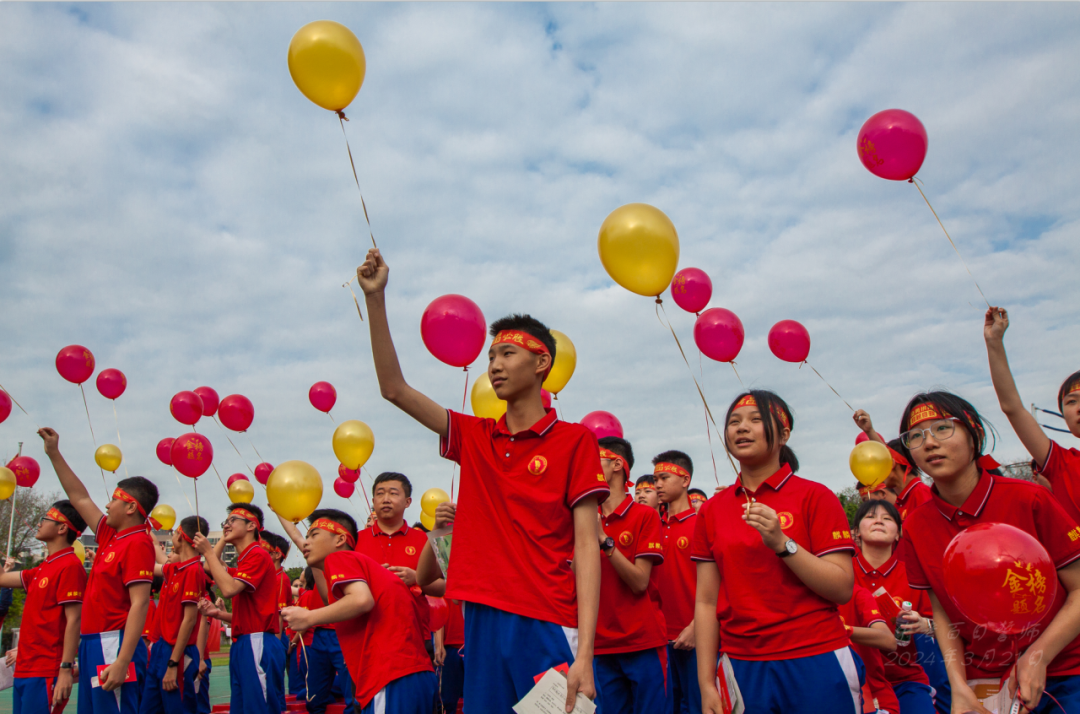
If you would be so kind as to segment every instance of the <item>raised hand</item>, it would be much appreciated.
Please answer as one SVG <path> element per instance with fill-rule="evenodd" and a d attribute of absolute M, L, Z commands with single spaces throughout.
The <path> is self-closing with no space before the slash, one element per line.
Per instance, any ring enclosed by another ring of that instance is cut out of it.
<path fill-rule="evenodd" d="M 377 248 L 372 248 L 368 252 L 365 262 L 357 268 L 357 282 L 365 294 L 371 294 L 383 291 L 388 281 L 388 267 Z"/>

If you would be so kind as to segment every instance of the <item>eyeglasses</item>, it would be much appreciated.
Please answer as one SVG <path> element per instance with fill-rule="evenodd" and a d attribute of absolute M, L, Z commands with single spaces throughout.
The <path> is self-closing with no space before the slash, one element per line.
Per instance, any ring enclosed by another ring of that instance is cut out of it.
<path fill-rule="evenodd" d="M 242 518 L 237 516 L 232 516 L 221 523 L 221 527 L 223 528 L 227 525 L 232 525 L 235 521 L 252 522 L 247 519 Z"/>
<path fill-rule="evenodd" d="M 955 432 L 955 425 L 960 421 L 953 416 L 932 425 L 931 427 L 923 429 L 912 429 L 900 435 L 900 439 L 904 446 L 910 450 L 918 449 L 923 446 L 928 435 L 939 441 L 948 440 Z"/>
<path fill-rule="evenodd" d="M 44 516 L 40 518 L 39 524 L 46 522 L 44 521 L 49 521 L 55 523 L 59 525 L 61 524 L 61 522 Z"/>

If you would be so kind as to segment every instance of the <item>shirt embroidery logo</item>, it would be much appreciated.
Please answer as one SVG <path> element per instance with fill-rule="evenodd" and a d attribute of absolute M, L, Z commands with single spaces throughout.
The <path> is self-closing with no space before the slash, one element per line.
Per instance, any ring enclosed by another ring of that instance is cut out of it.
<path fill-rule="evenodd" d="M 677 548 L 684 550 L 689 547 L 690 542 L 688 537 L 682 536 L 677 539 Z"/>
<path fill-rule="evenodd" d="M 173 584 L 172 590 L 174 593 L 178 591 L 180 586 L 178 582 Z"/>
<path fill-rule="evenodd" d="M 619 536 L 619 543 L 624 546 L 628 546 L 632 544 L 634 540 L 633 534 L 628 531 L 623 531 Z"/>
<path fill-rule="evenodd" d="M 794 521 L 792 514 L 788 512 L 782 512 L 778 514 L 779 524 L 782 530 L 790 529 L 793 525 Z"/>
<path fill-rule="evenodd" d="M 412 546 L 408 546 L 404 549 L 406 554 L 411 556 L 416 554 L 416 549 Z"/>
<path fill-rule="evenodd" d="M 39 588 L 43 589 L 48 586 L 49 579 L 47 576 L 41 579 L 38 586 Z"/>
<path fill-rule="evenodd" d="M 537 455 L 532 458 L 529 463 L 527 468 L 530 473 L 535 476 L 539 476 L 545 472 L 548 465 L 548 460 L 543 455 Z"/>
<path fill-rule="evenodd" d="M 111 552 L 106 555 L 104 563 L 110 563 L 114 560 L 116 556 L 115 552 Z"/>

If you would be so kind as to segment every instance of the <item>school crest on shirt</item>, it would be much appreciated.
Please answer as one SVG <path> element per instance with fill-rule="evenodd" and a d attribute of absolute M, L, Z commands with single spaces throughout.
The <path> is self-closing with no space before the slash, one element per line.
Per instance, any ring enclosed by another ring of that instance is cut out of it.
<path fill-rule="evenodd" d="M 173 593 L 176 593 L 179 589 L 180 585 L 177 581 L 176 583 L 173 583 L 172 590 Z"/>
<path fill-rule="evenodd" d="M 634 540 L 633 534 L 629 531 L 623 531 L 619 536 L 619 543 L 624 546 L 628 546 L 632 544 Z"/>
<path fill-rule="evenodd" d="M 788 512 L 782 512 L 778 514 L 779 525 L 783 531 L 792 527 L 794 523 L 794 520 L 792 514 Z"/>
<path fill-rule="evenodd" d="M 690 544 L 689 538 L 685 536 L 682 536 L 677 539 L 676 544 L 678 548 L 684 550 L 688 548 Z"/>
<path fill-rule="evenodd" d="M 404 551 L 407 555 L 411 556 L 416 554 L 416 548 L 413 546 L 406 546 L 404 550 Z"/>
<path fill-rule="evenodd" d="M 42 589 L 43 589 L 48 586 L 49 579 L 47 576 L 42 578 L 39 582 L 38 587 Z"/>
<path fill-rule="evenodd" d="M 116 556 L 116 552 L 111 552 L 106 555 L 104 562 L 106 563 L 110 563 L 114 560 Z"/>
<path fill-rule="evenodd" d="M 543 455 L 536 455 L 530 460 L 527 468 L 530 473 L 535 476 L 539 476 L 545 472 L 548 466 L 548 460 Z"/>

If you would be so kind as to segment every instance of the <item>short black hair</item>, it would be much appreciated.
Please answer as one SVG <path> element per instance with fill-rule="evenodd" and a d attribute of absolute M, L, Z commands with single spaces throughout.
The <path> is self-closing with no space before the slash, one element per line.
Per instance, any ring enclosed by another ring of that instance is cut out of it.
<path fill-rule="evenodd" d="M 260 508 L 249 503 L 243 503 L 236 502 L 229 504 L 226 510 L 230 512 L 235 509 L 242 509 L 247 511 L 256 516 L 257 520 L 255 534 L 256 540 L 261 540 L 261 534 L 264 524 L 264 516 L 263 512 Z"/>
<path fill-rule="evenodd" d="M 309 523 L 313 523 L 319 519 L 324 518 L 340 525 L 344 527 L 351 535 L 355 539 L 357 535 L 357 524 L 354 518 L 343 511 L 336 509 L 318 509 L 311 514 L 308 519 Z"/>
<path fill-rule="evenodd" d="M 66 536 L 69 545 L 74 543 L 78 538 L 77 530 L 80 533 L 86 530 L 87 525 L 76 509 L 69 500 L 64 499 L 54 502 L 51 507 L 55 508 L 67 518 L 75 528 L 75 530 L 69 527 Z"/>
<path fill-rule="evenodd" d="M 987 430 L 991 433 L 993 444 L 996 444 L 996 433 L 992 425 L 983 418 L 971 403 L 959 396 L 947 391 L 940 390 L 921 393 L 914 396 L 904 409 L 900 427 L 901 436 L 911 428 L 910 419 L 913 409 L 920 404 L 929 403 L 937 405 L 947 416 L 956 418 L 958 422 L 972 437 L 975 453 L 973 458 L 977 459 L 982 456 L 987 446 Z M 910 452 L 900 441 L 900 453 L 914 465 L 914 460 Z"/>
<path fill-rule="evenodd" d="M 708 498 L 707 494 L 701 489 L 697 488 L 692 488 L 687 491 L 687 495 L 693 494 L 697 494 L 703 497 Z"/>
<path fill-rule="evenodd" d="M 897 523 L 898 529 L 898 534 L 902 534 L 902 519 L 898 510 L 895 505 L 884 499 L 872 499 L 861 503 L 856 512 L 852 522 L 852 529 L 857 534 L 859 529 L 859 525 L 863 519 L 872 514 L 879 508 L 885 509 L 889 516 Z"/>
<path fill-rule="evenodd" d="M 693 463 L 690 457 L 686 453 L 676 450 L 668 450 L 658 455 L 651 460 L 654 466 L 660 463 L 672 463 L 685 469 L 692 477 L 693 473 Z"/>
<path fill-rule="evenodd" d="M 634 486 L 640 486 L 644 484 L 655 485 L 655 478 L 653 474 L 645 474 L 637 479 Z"/>
<path fill-rule="evenodd" d="M 634 462 L 633 450 L 631 444 L 623 438 L 611 436 L 607 436 L 598 440 L 599 446 L 614 452 L 624 459 L 629 470 L 633 468 Z"/>
<path fill-rule="evenodd" d="M 1058 402 L 1059 412 L 1063 412 L 1063 402 L 1064 398 L 1069 392 L 1069 387 L 1080 381 L 1080 370 L 1071 374 L 1061 385 L 1058 392 Z"/>
<path fill-rule="evenodd" d="M 156 506 L 159 498 L 159 491 L 155 484 L 146 478 L 139 476 L 135 476 L 120 480 L 117 484 L 118 488 L 122 489 L 135 499 L 148 516 Z"/>
<path fill-rule="evenodd" d="M 282 561 L 288 556 L 290 549 L 290 540 L 276 533 L 269 531 L 264 531 L 261 536 L 269 545 L 278 549 L 282 552 Z"/>
<path fill-rule="evenodd" d="M 794 431 L 794 416 L 790 408 L 785 401 L 772 391 L 754 389 L 745 391 L 737 396 L 730 404 L 724 420 L 725 427 L 724 431 L 725 447 L 730 454 L 731 449 L 727 442 L 727 425 L 737 404 L 748 396 L 753 397 L 761 414 L 768 414 L 773 418 L 762 418 L 763 430 L 768 448 L 772 449 L 778 437 L 778 431 L 781 426 L 780 417 L 781 413 L 786 418 L 788 431 Z M 793 472 L 798 472 L 799 463 L 792 449 L 786 444 L 781 447 L 779 457 L 781 465 L 789 465 Z"/>
<path fill-rule="evenodd" d="M 315 590 L 316 587 L 313 569 L 309 565 L 303 570 L 304 584 L 304 591 Z"/>
<path fill-rule="evenodd" d="M 494 337 L 504 330 L 520 330 L 541 341 L 549 351 L 553 364 L 556 356 L 556 342 L 549 328 L 543 323 L 527 314 L 513 314 L 495 321 L 490 325 L 489 334 Z"/>
<path fill-rule="evenodd" d="M 376 477 L 372 485 L 372 495 L 374 495 L 376 487 L 382 483 L 390 481 L 397 481 L 401 483 L 405 492 L 406 498 L 411 498 L 412 486 L 408 478 L 403 474 L 396 472 L 383 472 Z"/>
<path fill-rule="evenodd" d="M 205 518 L 192 515 L 181 520 L 180 525 L 180 530 L 193 540 L 195 536 L 200 533 L 206 537 L 210 531 L 208 523 Z"/>
<path fill-rule="evenodd" d="M 427 533 L 431 531 L 420 521 L 416 521 L 412 527 L 422 532 Z"/>

